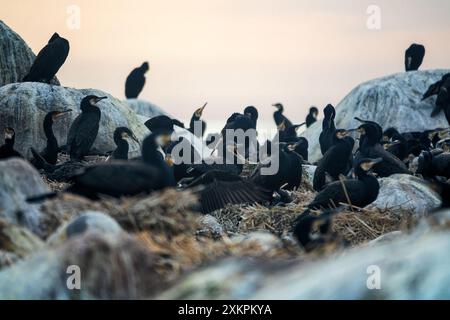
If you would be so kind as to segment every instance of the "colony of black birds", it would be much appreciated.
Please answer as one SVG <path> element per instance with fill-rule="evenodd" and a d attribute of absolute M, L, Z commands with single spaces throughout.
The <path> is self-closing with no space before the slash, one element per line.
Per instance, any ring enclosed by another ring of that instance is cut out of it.
<path fill-rule="evenodd" d="M 101 114 L 109 111 L 100 105 L 101 101 L 108 98 L 90 95 L 83 98 L 80 103 L 81 112 L 70 125 L 64 149 L 60 148 L 52 128 L 54 121 L 68 114 L 70 109 L 51 111 L 45 117 L 42 125 L 48 145 L 41 153 L 31 148 L 33 158 L 32 163 L 52 180 L 70 182 L 71 186 L 65 190 L 95 200 L 105 196 L 118 197 L 146 194 L 166 188 L 191 189 L 198 194 L 202 212 L 206 214 L 232 204 L 259 204 L 277 207 L 293 200 L 288 192 L 299 188 L 302 182 L 304 165 L 308 164 L 308 140 L 298 135 L 298 130 L 304 125 L 310 127 L 316 122 L 319 112 L 315 106 L 311 108 L 304 124 L 295 124 L 286 117 L 282 103 L 272 105 L 277 109 L 273 116 L 278 131 L 273 140 L 269 140 L 262 146 L 249 135 L 240 140 L 236 132 L 257 131 L 258 111 L 254 106 L 247 106 L 242 113 L 233 113 L 227 120 L 220 134 L 206 142 L 211 152 L 209 157 L 201 156 L 186 137 L 173 137 L 174 126 L 185 128 L 180 121 L 164 116 L 151 117 L 145 124 L 150 133 L 142 142 L 141 157 L 129 159 L 129 143 L 141 144 L 129 128 L 121 127 L 116 129 L 113 136 L 116 147 L 106 161 L 92 165 L 83 160 L 90 154 L 99 131 Z M 322 130 L 318 139 L 323 157 L 317 162 L 312 187 L 319 193 L 293 224 L 293 233 L 306 249 L 312 245 L 311 229 L 317 224 L 323 237 L 329 228 L 330 220 L 343 205 L 357 209 L 363 208 L 377 199 L 380 187 L 377 177 L 386 177 L 396 174 L 420 174 L 444 197 L 443 206 L 448 206 L 450 169 L 450 157 L 449 128 L 440 128 L 419 132 L 400 132 L 395 128 L 385 128 L 373 121 L 356 118 L 361 124 L 358 128 L 335 128 L 336 109 L 329 103 L 323 110 Z M 30 81 L 50 83 L 68 56 L 70 43 L 55 33 L 39 54 L 24 81 Z M 424 93 L 424 99 L 437 95 L 436 107 L 432 116 L 444 111 L 450 123 L 450 78 L 448 74 Z M 137 98 L 145 84 L 145 73 L 150 69 L 147 62 L 134 69 L 126 80 L 126 98 Z M 405 53 L 405 67 L 407 71 L 418 69 L 424 59 L 425 47 L 413 44 Z M 5 143 L 0 148 L 0 159 L 22 156 L 14 149 L 15 133 L 13 128 L 5 128 L 4 133 Z M 202 140 L 207 124 L 201 119 L 207 103 L 193 113 L 188 130 Z M 242 175 L 244 164 L 255 164 L 253 171 L 247 176 Z M 71 160 L 59 163 L 58 154 L 64 150 Z M 29 202 L 38 202 L 56 194 L 52 193 L 32 198 Z M 177 155 L 189 160 L 177 162 L 176 150 L 183 151 Z M 276 169 L 269 173 L 274 164 Z"/>

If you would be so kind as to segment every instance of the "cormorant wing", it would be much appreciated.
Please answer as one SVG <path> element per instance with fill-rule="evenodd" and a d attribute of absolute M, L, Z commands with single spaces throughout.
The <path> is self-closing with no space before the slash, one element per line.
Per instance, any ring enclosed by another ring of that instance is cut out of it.
<path fill-rule="evenodd" d="M 24 79 L 24 81 L 28 78 L 36 79 L 36 80 L 40 81 L 43 79 L 37 79 L 37 77 L 46 73 L 49 68 L 59 69 L 65 61 L 69 52 L 58 43 L 49 43 L 41 49 L 34 61 L 28 74 Z M 56 73 L 59 70 L 50 70 L 52 73 Z M 64 52 L 61 51 L 63 48 Z"/>
<path fill-rule="evenodd" d="M 374 158 L 383 158 L 383 162 L 381 164 L 385 165 L 387 164 L 391 166 L 395 166 L 398 170 L 403 172 L 397 172 L 400 173 L 410 174 L 410 173 L 405 164 L 399 159 L 396 156 L 385 150 L 381 144 L 377 144 L 372 148 L 370 148 L 369 157 Z"/>
<path fill-rule="evenodd" d="M 71 127 L 68 135 L 67 144 L 71 150 L 74 147 L 79 148 L 83 145 L 91 145 L 95 140 L 98 133 L 99 124 L 97 116 L 92 116 L 92 113 L 88 116 L 82 114 L 76 118 Z"/>

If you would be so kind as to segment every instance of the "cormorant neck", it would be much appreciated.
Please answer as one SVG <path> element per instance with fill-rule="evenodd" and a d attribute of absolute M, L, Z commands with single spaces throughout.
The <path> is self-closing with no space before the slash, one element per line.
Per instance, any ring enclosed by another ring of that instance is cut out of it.
<path fill-rule="evenodd" d="M 127 141 L 123 139 L 120 139 L 120 140 L 116 142 L 117 147 L 116 149 L 116 153 L 120 154 L 122 157 L 127 158 L 128 156 L 129 149 L 129 145 Z"/>
<path fill-rule="evenodd" d="M 15 137 L 13 135 L 13 137 L 9 139 L 5 139 L 5 146 L 8 148 L 13 149 L 15 141 Z"/>
<path fill-rule="evenodd" d="M 55 136 L 53 130 L 53 122 L 51 118 L 49 118 L 44 120 L 44 132 L 47 139 L 47 140 L 54 139 L 55 139 Z"/>

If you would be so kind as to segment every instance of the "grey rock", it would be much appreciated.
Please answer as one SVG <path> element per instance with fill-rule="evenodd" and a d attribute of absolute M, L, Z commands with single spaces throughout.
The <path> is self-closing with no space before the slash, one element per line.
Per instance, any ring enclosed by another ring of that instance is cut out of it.
<path fill-rule="evenodd" d="M 387 208 L 393 211 L 406 210 L 417 216 L 422 216 L 441 205 L 441 201 L 439 195 L 429 187 L 427 185 L 425 181 L 416 177 L 409 175 L 398 174 L 385 178 L 379 179 L 380 185 L 380 191 L 377 200 L 367 207 L 375 207 L 383 210 Z"/>
<path fill-rule="evenodd" d="M 126 234 L 114 235 L 101 235 L 97 233 L 91 233 L 81 237 L 74 238 L 62 246 L 41 251 L 7 268 L 0 271 L 0 299 L 29 299 L 33 300 L 46 299 L 139 299 L 151 297 L 163 284 L 162 278 L 156 271 L 157 258 L 139 242 Z M 71 278 L 79 267 L 81 289 L 70 290 L 67 284 L 74 284 Z"/>
<path fill-rule="evenodd" d="M 434 118 L 430 116 L 435 104 L 435 98 L 431 98 L 421 102 L 423 93 L 427 90 L 430 85 L 441 79 L 450 70 L 430 70 L 400 73 L 377 79 L 361 84 L 349 93 L 336 107 L 336 127 L 347 129 L 354 128 L 359 124 L 354 117 L 375 121 L 382 125 L 384 129 L 395 126 L 400 132 L 417 131 L 449 126 L 443 113 Z M 309 160 L 313 162 L 318 161 L 321 157 L 319 139 L 323 121 L 319 120 L 304 132 L 301 135 L 309 140 Z"/>
<path fill-rule="evenodd" d="M 152 103 L 144 100 L 134 99 L 128 99 L 123 102 L 126 104 L 134 111 L 139 115 L 145 117 L 147 120 L 156 116 L 162 115 L 166 115 L 168 116 L 170 115 L 163 110 L 163 109 Z"/>
<path fill-rule="evenodd" d="M 58 245 L 70 239 L 81 236 L 86 233 L 91 232 L 95 232 L 103 234 L 109 234 L 116 235 L 124 231 L 115 220 L 105 213 L 93 211 L 87 211 L 82 213 L 78 216 L 59 227 L 57 231 L 51 236 L 49 238 L 47 242 L 50 245 Z"/>
<path fill-rule="evenodd" d="M 29 71 L 35 59 L 35 55 L 22 38 L 5 24 L 4 22 L 0 20 L 0 87 L 7 84 L 20 82 Z M 59 84 L 56 78 L 53 81 L 54 84 Z"/>
<path fill-rule="evenodd" d="M 366 245 L 370 246 L 379 245 L 379 244 L 389 242 L 398 238 L 403 235 L 403 232 L 401 231 L 394 231 L 389 233 L 388 233 L 381 236 L 371 241 Z"/>
<path fill-rule="evenodd" d="M 236 259 L 221 261 L 188 275 L 177 284 L 157 297 L 163 299 L 237 299 L 261 300 L 282 299 L 294 300 L 303 299 L 342 299 L 346 300 L 369 299 L 450 299 L 450 272 L 449 265 L 450 257 L 447 253 L 450 249 L 450 231 L 444 231 L 427 233 L 419 237 L 415 235 L 401 237 L 391 242 L 370 247 L 364 247 L 350 250 L 345 253 L 308 263 L 296 262 L 282 264 L 273 262 Z M 380 272 L 380 290 L 374 289 L 372 281 L 378 271 Z"/>
<path fill-rule="evenodd" d="M 27 204 L 25 200 L 30 197 L 41 195 L 51 191 L 44 183 L 38 172 L 25 160 L 15 158 L 4 161 L 0 161 L 0 218 L 4 219 L 9 222 L 24 226 L 36 233 L 40 235 L 40 221 L 42 216 L 38 209 L 34 206 Z"/>
<path fill-rule="evenodd" d="M 0 270 L 4 268 L 8 267 L 20 260 L 20 257 L 17 255 L 11 252 L 0 250 Z"/>
<path fill-rule="evenodd" d="M 281 247 L 282 243 L 280 239 L 272 233 L 264 231 L 257 231 L 244 235 L 239 235 L 232 238 L 231 241 L 236 244 L 239 244 L 243 246 L 252 245 L 258 245 L 262 251 L 268 251 L 277 247 Z"/>
<path fill-rule="evenodd" d="M 75 89 L 38 83 L 22 83 L 20 84 L 11 84 L 0 88 L 0 130 L 7 126 L 13 127 L 16 132 L 16 149 L 25 156 L 31 146 L 40 151 L 46 146 L 46 141 L 42 126 L 43 119 L 49 111 L 58 110 L 73 109 L 71 115 L 57 121 L 54 125 L 54 131 L 60 145 L 66 144 L 67 134 L 72 122 L 80 112 L 79 108 L 82 98 L 91 94 L 99 96 L 108 96 L 108 99 L 102 101 L 99 105 L 102 110 L 99 133 L 92 149 L 104 153 L 115 149 L 115 144 L 113 140 L 113 133 L 116 128 L 122 126 L 129 127 L 140 141 L 148 134 L 148 130 L 135 113 L 126 104 L 106 93 L 93 89 Z M 140 154 L 139 146 L 133 143 L 130 147 L 131 156 Z"/>
<path fill-rule="evenodd" d="M 310 185 L 312 186 L 313 184 L 313 182 L 315 171 L 317 167 L 318 166 L 310 165 L 302 165 L 303 171 L 303 178 L 306 178 Z"/>
<path fill-rule="evenodd" d="M 27 229 L 8 222 L 4 220 L 0 220 L 0 251 L 6 251 L 11 253 L 17 256 L 22 258 L 41 249 L 43 246 L 43 242 L 37 236 Z"/>

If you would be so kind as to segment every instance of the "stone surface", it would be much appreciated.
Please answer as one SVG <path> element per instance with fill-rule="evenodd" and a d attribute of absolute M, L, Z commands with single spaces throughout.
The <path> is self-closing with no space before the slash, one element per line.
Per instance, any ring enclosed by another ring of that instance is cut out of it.
<path fill-rule="evenodd" d="M 9 252 L 19 257 L 23 258 L 29 254 L 34 253 L 41 249 L 43 247 L 43 243 L 37 236 L 27 229 L 18 226 L 14 224 L 8 222 L 4 220 L 0 220 L 0 251 L 4 251 Z"/>
<path fill-rule="evenodd" d="M 141 243 L 127 235 L 101 235 L 92 233 L 71 240 L 64 245 L 53 249 L 44 250 L 0 271 L 0 299 L 139 299 L 151 297 L 163 284 L 160 276 L 156 272 L 156 257 L 145 248 Z M 76 269 L 67 269 L 72 266 L 78 266 L 81 274 L 81 290 L 69 290 L 67 284 L 75 284 L 69 277 L 74 275 Z"/>
<path fill-rule="evenodd" d="M 448 229 L 446 231 L 434 232 L 418 235 L 402 236 L 392 242 L 350 250 L 343 254 L 308 263 L 296 262 L 280 264 L 253 260 L 233 259 L 221 261 L 192 273 L 157 298 L 166 299 L 253 299 L 260 300 L 283 299 L 351 299 L 450 299 L 450 270 L 448 266 L 450 262 L 450 233 Z M 370 290 L 368 286 L 374 285 L 374 272 L 380 272 L 380 290 Z"/>
<path fill-rule="evenodd" d="M 40 230 L 39 226 L 40 222 L 41 214 L 38 209 L 34 206 L 27 204 L 25 200 L 30 197 L 41 195 L 49 192 L 50 190 L 44 183 L 38 172 L 27 162 L 21 159 L 16 158 L 4 161 L 0 161 L 0 218 L 4 219 L 10 222 L 27 227 L 34 232 L 39 234 Z"/>
<path fill-rule="evenodd" d="M 81 236 L 86 233 L 91 232 L 95 232 L 103 234 L 110 234 L 115 235 L 124 232 L 117 222 L 108 215 L 104 213 L 95 211 L 87 211 L 82 213 L 78 216 L 64 224 L 48 239 L 47 243 L 51 245 L 58 245 L 65 242 L 70 239 Z"/>
<path fill-rule="evenodd" d="M 379 179 L 380 185 L 380 191 L 377 200 L 367 207 L 375 207 L 383 210 L 384 209 L 388 208 L 393 211 L 398 210 L 410 210 L 413 214 L 421 216 L 440 206 L 441 202 L 439 195 L 427 186 L 424 180 L 418 178 L 410 175 L 397 174 L 386 178 Z"/>
<path fill-rule="evenodd" d="M 449 126 L 443 113 L 434 118 L 430 116 L 434 106 L 436 97 L 421 101 L 422 95 L 430 85 L 441 79 L 450 70 L 431 70 L 400 73 L 377 79 L 361 84 L 349 93 L 336 107 L 336 127 L 347 129 L 354 128 L 359 124 L 353 117 L 357 117 L 378 122 L 385 130 L 389 127 L 396 127 L 400 132 L 415 131 Z M 304 132 L 301 135 L 309 140 L 309 159 L 312 163 L 321 159 L 320 147 L 318 138 L 322 129 L 322 120 L 319 120 Z"/>
<path fill-rule="evenodd" d="M 31 146 L 38 150 L 42 150 L 46 144 L 42 123 L 48 111 L 72 109 L 71 115 L 57 121 L 53 127 L 60 146 L 65 145 L 70 124 L 80 112 L 79 107 L 83 97 L 92 94 L 99 96 L 107 96 L 109 97 L 98 104 L 102 111 L 99 132 L 92 149 L 102 153 L 116 149 L 113 139 L 113 133 L 116 128 L 122 126 L 129 127 L 140 141 L 149 133 L 147 129 L 137 116 L 135 112 L 122 102 L 108 94 L 94 89 L 84 89 L 80 90 L 38 83 L 22 83 L 20 84 L 11 84 L 0 88 L 0 132 L 7 126 L 13 127 L 16 132 L 16 150 L 25 155 L 29 155 L 28 150 Z M 139 146 L 135 144 L 130 144 L 130 151 L 132 155 L 140 154 Z"/>
<path fill-rule="evenodd" d="M 203 216 L 199 218 L 200 222 L 201 228 L 197 233 L 201 234 L 209 235 L 214 238 L 222 236 L 224 232 L 222 225 L 218 222 L 216 218 L 208 214 Z"/>
<path fill-rule="evenodd" d="M 133 110 L 139 115 L 144 117 L 147 120 L 156 116 L 163 115 L 170 115 L 163 110 L 163 109 L 152 103 L 144 100 L 134 99 L 128 99 L 123 101 Z"/>
<path fill-rule="evenodd" d="M 22 38 L 7 26 L 4 22 L 0 20 L 0 87 L 7 84 L 20 82 L 29 71 L 35 59 L 35 55 Z M 59 83 L 55 78 L 54 83 L 59 85 Z"/>

